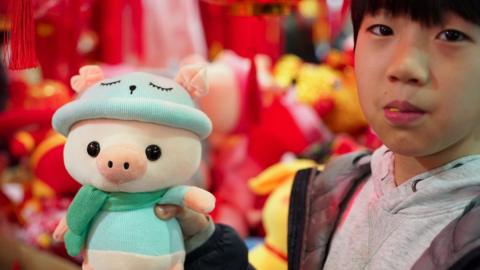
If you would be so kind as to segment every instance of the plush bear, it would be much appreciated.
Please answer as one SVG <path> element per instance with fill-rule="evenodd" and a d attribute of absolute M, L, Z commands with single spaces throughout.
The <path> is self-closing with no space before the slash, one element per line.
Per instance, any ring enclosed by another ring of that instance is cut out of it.
<path fill-rule="evenodd" d="M 175 81 L 148 73 L 136 72 L 104 80 L 101 68 L 94 66 L 87 66 L 80 69 L 80 74 L 72 78 L 72 86 L 79 94 L 78 98 L 57 110 L 52 121 L 54 129 L 67 137 L 64 152 L 64 161 L 67 171 L 84 186 L 78 192 L 69 208 L 66 218 L 61 221 L 54 233 L 54 239 L 64 239 L 67 251 L 71 256 L 84 255 L 83 269 L 183 269 L 185 250 L 181 229 L 177 220 L 160 220 L 155 213 L 155 204 L 174 204 L 187 207 L 204 214 L 212 212 L 216 200 L 211 193 L 199 188 L 186 185 L 199 166 L 201 154 L 201 140 L 207 137 L 211 131 L 211 122 L 205 114 L 196 108 L 192 99 L 205 93 L 207 88 L 201 66 L 187 66 L 181 69 Z"/>

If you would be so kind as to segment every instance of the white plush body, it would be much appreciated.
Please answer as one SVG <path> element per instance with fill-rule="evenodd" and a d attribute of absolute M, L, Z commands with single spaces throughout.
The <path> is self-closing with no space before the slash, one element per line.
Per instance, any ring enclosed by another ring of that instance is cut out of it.
<path fill-rule="evenodd" d="M 183 269 L 183 264 L 185 256 L 185 252 L 179 252 L 162 256 L 148 256 L 136 254 L 121 252 L 99 251 L 89 251 L 88 255 L 89 263 L 94 270 L 101 269 L 129 270 L 131 269 L 154 270 L 167 270 L 172 269 L 179 270 Z"/>
<path fill-rule="evenodd" d="M 64 153 L 65 164 L 68 171 L 76 180 L 83 184 L 89 184 L 106 192 L 148 192 L 187 183 L 198 167 L 201 155 L 201 145 L 199 137 L 190 131 L 160 125 L 134 121 L 97 119 L 82 121 L 73 126 L 69 134 Z M 185 256 L 181 231 L 176 220 L 162 221 L 155 216 L 153 207 L 131 211 L 121 212 L 101 211 L 93 221 L 87 242 L 87 261 L 89 266 L 95 270 L 112 269 L 182 269 Z M 154 161 L 147 160 L 145 149 L 150 145 L 158 145 L 161 150 L 161 157 Z M 93 141 L 98 142 L 101 150 L 96 158 L 91 156 L 86 151 L 88 144 Z M 118 163 L 123 164 L 129 162 L 129 170 L 115 169 Z M 114 174 L 104 173 L 110 168 L 104 165 L 112 160 Z M 155 256 L 149 254 L 153 248 L 164 248 Z M 126 240 L 118 244 L 110 242 L 116 238 Z M 158 234 L 169 235 L 163 241 Z M 123 248 L 115 248 L 121 245 L 128 247 L 128 251 Z M 144 244 L 147 239 L 150 243 Z M 157 246 L 155 239 L 159 241 Z M 117 178 L 122 180 L 116 182 Z"/>

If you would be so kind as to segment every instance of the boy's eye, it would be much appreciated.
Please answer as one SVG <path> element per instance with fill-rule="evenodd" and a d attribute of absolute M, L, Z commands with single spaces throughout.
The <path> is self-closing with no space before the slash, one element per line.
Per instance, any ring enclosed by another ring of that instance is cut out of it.
<path fill-rule="evenodd" d="M 450 42 L 455 42 L 464 41 L 468 39 L 468 36 L 461 32 L 457 30 L 449 29 L 447 29 L 438 34 L 437 37 L 438 39 Z"/>
<path fill-rule="evenodd" d="M 375 35 L 380 36 L 386 36 L 393 35 L 393 30 L 389 27 L 385 25 L 376 24 L 378 25 L 373 25 L 368 28 L 367 29 L 367 30 Z"/>

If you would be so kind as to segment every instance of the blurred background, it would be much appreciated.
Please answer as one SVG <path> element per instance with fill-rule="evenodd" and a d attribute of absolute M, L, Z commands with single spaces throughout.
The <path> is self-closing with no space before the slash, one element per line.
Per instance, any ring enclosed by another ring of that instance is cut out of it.
<path fill-rule="evenodd" d="M 63 148 L 65 138 L 51 130 L 51 118 L 55 110 L 75 97 L 69 83 L 80 67 L 87 64 L 100 65 L 108 77 L 136 70 L 141 70 L 171 77 L 185 64 L 202 63 L 208 67 L 209 95 L 199 100 L 197 104 L 213 121 L 213 133 L 204 143 L 203 164 L 191 182 L 216 194 L 217 205 L 212 215 L 215 222 L 233 226 L 244 238 L 250 249 L 250 261 L 259 269 L 287 269 L 287 222 L 290 188 L 297 169 L 321 165 L 338 155 L 361 149 L 374 149 L 382 144 L 367 125 L 359 107 L 353 70 L 353 43 L 349 0 L 1 0 L 0 5 L 0 31 L 2 58 L 0 69 L 0 269 L 79 269 L 80 258 L 68 258 L 62 243 L 53 242 L 51 234 L 80 186 L 66 172 L 63 162 Z"/>

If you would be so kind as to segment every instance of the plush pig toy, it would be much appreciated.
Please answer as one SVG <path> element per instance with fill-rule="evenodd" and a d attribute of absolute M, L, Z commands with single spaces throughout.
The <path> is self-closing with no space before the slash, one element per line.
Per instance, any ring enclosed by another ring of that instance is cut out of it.
<path fill-rule="evenodd" d="M 194 106 L 192 98 L 206 93 L 205 75 L 200 66 L 185 66 L 177 76 L 176 81 L 146 73 L 138 72 L 104 80 L 100 67 L 87 66 L 80 69 L 80 74 L 72 78 L 72 86 L 79 94 L 78 98 L 57 110 L 53 118 L 53 127 L 67 137 L 64 153 L 64 161 L 69 174 L 83 185 L 75 197 L 66 216 L 57 227 L 53 238 L 64 239 L 67 250 L 71 256 L 82 254 L 84 258 L 83 269 L 183 269 L 185 252 L 181 229 L 176 219 L 164 221 L 156 217 L 154 209 L 156 204 L 174 204 L 188 207 L 205 215 L 214 209 L 215 197 L 203 189 L 185 185 L 199 166 L 201 155 L 201 141 L 211 132 L 211 123 L 208 117 Z"/>

